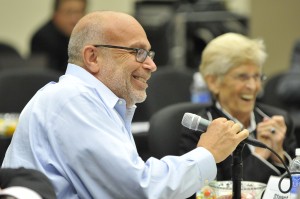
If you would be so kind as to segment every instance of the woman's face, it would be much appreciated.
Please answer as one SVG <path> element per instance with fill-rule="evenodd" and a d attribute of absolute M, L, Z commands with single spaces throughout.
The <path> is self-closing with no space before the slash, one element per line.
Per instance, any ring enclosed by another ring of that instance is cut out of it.
<path fill-rule="evenodd" d="M 235 67 L 230 70 L 224 75 L 222 80 L 218 82 L 216 92 L 217 90 L 217 99 L 223 108 L 233 116 L 237 118 L 242 115 L 250 114 L 254 107 L 257 95 L 261 89 L 262 83 L 261 79 L 262 75 L 259 67 L 253 64 L 246 64 Z"/>

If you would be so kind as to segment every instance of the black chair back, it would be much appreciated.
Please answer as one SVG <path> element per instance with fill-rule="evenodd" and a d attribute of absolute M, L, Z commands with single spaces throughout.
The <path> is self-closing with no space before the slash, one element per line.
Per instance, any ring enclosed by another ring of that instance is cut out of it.
<path fill-rule="evenodd" d="M 188 112 L 193 113 L 197 113 L 208 106 L 208 105 L 197 104 L 189 102 L 184 102 L 180 103 L 177 103 L 166 107 L 160 110 L 153 115 L 150 120 L 150 126 L 148 138 L 149 138 L 149 149 L 150 155 L 157 158 L 161 158 L 167 155 L 179 155 L 179 143 L 181 135 L 181 128 L 184 128 L 181 123 L 184 113 Z"/>
<path fill-rule="evenodd" d="M 15 112 L 20 113 L 24 107 L 31 98 L 38 90 L 51 81 L 58 81 L 60 74 L 54 71 L 46 69 L 28 68 L 15 68 L 11 69 L 2 70 L 0 74 L 0 113 L 11 112 Z"/>
<path fill-rule="evenodd" d="M 284 109 L 284 110 L 288 111 L 288 106 L 284 103 L 283 103 L 278 94 L 276 91 L 277 91 L 278 85 L 283 77 L 284 77 L 285 73 L 279 73 L 269 78 L 265 84 L 263 88 L 263 92 L 261 96 L 258 99 L 260 102 L 274 106 L 278 108 Z"/>
<path fill-rule="evenodd" d="M 148 82 L 149 86 L 147 89 L 147 98 L 144 103 L 138 105 L 135 116 L 134 121 L 142 121 L 138 118 L 143 118 L 142 122 L 143 121 L 148 121 L 153 114 L 163 108 L 169 105 L 181 102 L 190 102 L 190 86 L 193 80 L 193 72 L 186 70 L 179 70 L 172 68 L 163 68 L 152 74 L 152 76 Z"/>

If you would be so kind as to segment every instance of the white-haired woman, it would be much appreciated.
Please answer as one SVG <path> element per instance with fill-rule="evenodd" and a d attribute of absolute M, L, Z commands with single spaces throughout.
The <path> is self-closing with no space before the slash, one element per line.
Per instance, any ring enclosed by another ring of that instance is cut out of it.
<path fill-rule="evenodd" d="M 292 122 L 285 111 L 262 104 L 257 103 L 256 99 L 262 87 L 262 82 L 264 78 L 262 71 L 262 67 L 265 61 L 266 57 L 265 47 L 262 40 L 256 39 L 251 39 L 245 36 L 234 33 L 226 33 L 212 40 L 206 47 L 203 52 L 200 67 L 200 71 L 206 82 L 209 89 L 213 95 L 214 101 L 212 105 L 204 110 L 200 111 L 198 114 L 209 120 L 221 117 L 227 118 L 239 123 L 251 133 L 250 135 L 274 150 L 288 164 L 291 159 L 297 146 L 294 135 Z M 243 180 L 250 181 L 254 181 L 266 183 L 271 175 L 279 176 L 286 171 L 279 159 L 269 150 L 248 145 L 243 148 Z M 181 153 L 186 152 L 191 150 L 196 147 L 197 141 L 203 132 L 195 132 L 191 133 L 183 132 L 181 142 Z M 232 174 L 231 169 L 232 163 L 232 156 L 230 156 L 222 162 L 218 164 L 218 172 L 216 180 L 232 180 Z"/>

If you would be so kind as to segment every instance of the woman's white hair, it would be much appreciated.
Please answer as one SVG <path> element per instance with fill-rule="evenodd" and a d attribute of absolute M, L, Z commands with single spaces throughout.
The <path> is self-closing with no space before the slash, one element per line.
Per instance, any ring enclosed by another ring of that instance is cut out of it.
<path fill-rule="evenodd" d="M 254 64 L 258 66 L 262 71 L 262 67 L 266 59 L 267 55 L 265 51 L 265 46 L 262 39 L 251 39 L 243 35 L 235 33 L 227 33 L 222 35 L 215 38 L 207 45 L 202 53 L 201 63 L 199 67 L 201 73 L 204 77 L 207 75 L 216 75 L 218 76 L 226 74 L 231 68 L 245 64 Z"/>

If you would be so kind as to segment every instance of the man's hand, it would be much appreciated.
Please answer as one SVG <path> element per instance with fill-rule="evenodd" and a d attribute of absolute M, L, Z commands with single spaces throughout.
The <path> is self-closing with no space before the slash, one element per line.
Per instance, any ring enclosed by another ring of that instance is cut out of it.
<path fill-rule="evenodd" d="M 241 127 L 239 124 L 235 123 L 232 121 L 225 118 L 220 118 L 213 120 L 209 126 L 206 132 L 202 134 L 198 142 L 197 146 L 206 148 L 207 150 L 211 152 L 215 159 L 216 163 L 218 163 L 224 160 L 225 159 L 234 151 L 238 144 L 249 136 L 249 131 L 245 129 L 241 131 Z"/>

